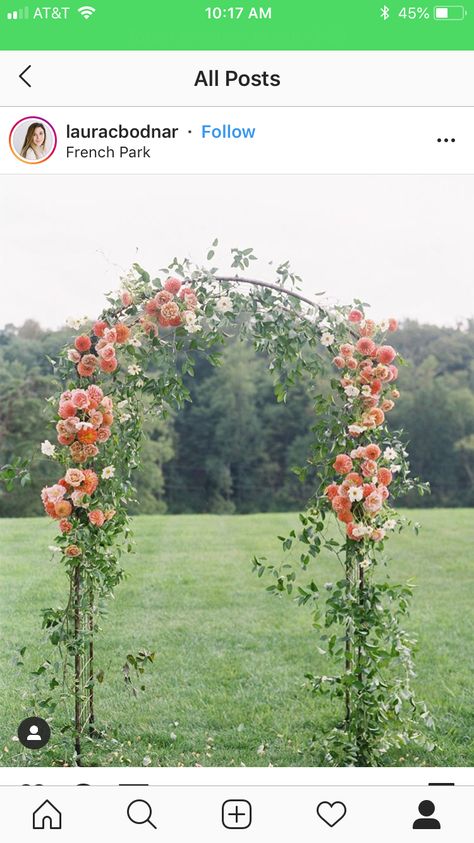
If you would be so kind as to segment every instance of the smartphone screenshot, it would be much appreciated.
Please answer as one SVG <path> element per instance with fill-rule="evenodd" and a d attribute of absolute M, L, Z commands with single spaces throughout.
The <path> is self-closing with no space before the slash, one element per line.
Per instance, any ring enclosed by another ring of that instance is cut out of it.
<path fill-rule="evenodd" d="M 473 4 L 415 5 L 295 0 L 233 6 L 208 0 L 44 6 L 12 0 L 0 8 L 0 797 L 6 840 L 118 840 L 275 840 L 406 841 L 428 830 L 449 843 L 472 840 L 474 736 L 474 223 Z"/>

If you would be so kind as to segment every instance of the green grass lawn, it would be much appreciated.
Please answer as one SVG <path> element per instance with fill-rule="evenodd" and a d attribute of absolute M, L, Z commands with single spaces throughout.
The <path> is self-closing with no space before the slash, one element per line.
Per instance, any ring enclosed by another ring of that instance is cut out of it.
<path fill-rule="evenodd" d="M 243 516 L 143 516 L 135 519 L 137 553 L 126 560 L 129 579 L 119 587 L 97 647 L 97 665 L 106 676 L 97 693 L 97 722 L 108 734 L 100 750 L 89 749 L 88 763 L 115 765 L 271 765 L 288 766 L 322 765 L 321 736 L 333 726 L 338 713 L 303 689 L 305 672 L 331 672 L 316 648 L 317 640 L 308 611 L 287 598 L 279 600 L 265 593 L 266 582 L 251 573 L 250 557 L 255 553 L 278 559 L 280 544 L 275 537 L 294 527 L 298 517 L 292 513 Z M 393 578 L 402 581 L 412 577 L 416 585 L 410 624 L 419 637 L 416 689 L 435 715 L 437 748 L 432 754 L 412 747 L 393 764 L 465 766 L 474 764 L 474 567 L 472 510 L 418 510 L 411 515 L 423 525 L 418 537 L 408 530 L 390 540 Z M 1 633 L 0 696 L 2 765 L 23 763 L 13 740 L 19 720 L 32 713 L 23 695 L 29 686 L 28 672 L 47 656 L 40 628 L 39 609 L 64 603 L 65 580 L 57 562 L 47 552 L 56 528 L 46 519 L 7 519 L 0 521 Z M 146 692 L 136 699 L 125 688 L 121 668 L 127 654 L 145 646 L 156 651 L 156 660 L 146 676 Z M 322 584 L 336 574 L 334 562 L 325 556 L 313 563 L 313 573 Z M 54 735 L 46 753 L 34 763 L 62 763 L 66 760 L 59 739 Z M 15 653 L 26 644 L 25 669 L 15 667 Z"/>

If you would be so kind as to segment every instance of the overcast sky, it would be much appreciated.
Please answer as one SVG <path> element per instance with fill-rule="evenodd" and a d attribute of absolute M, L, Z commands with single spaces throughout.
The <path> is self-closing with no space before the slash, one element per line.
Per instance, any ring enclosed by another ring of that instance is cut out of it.
<path fill-rule="evenodd" d="M 374 316 L 411 317 L 440 324 L 453 324 L 474 314 L 474 177 L 427 176 L 387 177 L 269 177 L 194 176 L 114 177 L 3 177 L 0 186 L 0 245 L 1 285 L 0 326 L 33 318 L 46 327 L 58 327 L 68 316 L 97 315 L 104 305 L 103 293 L 118 287 L 118 275 L 136 259 L 153 274 L 175 255 L 203 261 L 208 244 L 217 236 L 221 245 L 216 264 L 224 271 L 229 270 L 229 248 L 253 246 L 262 261 L 252 267 L 253 274 L 268 280 L 273 277 L 268 262 L 290 259 L 308 294 L 323 290 L 334 300 L 346 302 L 356 296 L 371 303 Z"/>

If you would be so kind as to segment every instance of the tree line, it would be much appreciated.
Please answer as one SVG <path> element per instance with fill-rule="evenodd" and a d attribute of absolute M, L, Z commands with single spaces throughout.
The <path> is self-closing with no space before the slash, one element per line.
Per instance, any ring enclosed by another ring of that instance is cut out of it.
<path fill-rule="evenodd" d="M 324 392 L 324 378 L 318 385 L 299 382 L 289 393 L 287 403 L 276 403 L 267 361 L 248 344 L 231 338 L 222 353 L 222 364 L 216 368 L 203 358 L 196 361 L 195 376 L 187 383 L 192 399 L 181 411 L 147 418 L 142 467 L 137 473 L 137 513 L 186 512 L 242 513 L 301 509 L 313 491 L 315 466 L 302 484 L 292 468 L 306 464 L 314 416 L 311 395 L 315 387 Z M 410 506 L 454 507 L 474 505 L 474 320 L 462 327 L 446 328 L 406 320 L 392 339 L 407 364 L 400 367 L 400 398 L 389 419 L 391 425 L 403 430 L 408 445 L 413 474 L 430 483 L 432 495 L 400 502 Z M 0 518 L 43 514 L 38 490 L 55 480 L 55 465 L 40 456 L 39 445 L 45 438 L 55 442 L 55 432 L 48 419 L 47 398 L 55 391 L 51 363 L 70 337 L 70 328 L 47 332 L 31 319 L 19 327 L 9 325 L 0 331 L 0 466 L 17 456 L 35 455 L 31 484 L 16 488 L 11 494 L 0 491 Z"/>

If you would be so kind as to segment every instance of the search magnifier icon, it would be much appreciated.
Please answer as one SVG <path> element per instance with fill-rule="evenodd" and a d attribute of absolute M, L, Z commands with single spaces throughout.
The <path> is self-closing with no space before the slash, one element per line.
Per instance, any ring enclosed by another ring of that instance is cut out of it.
<path fill-rule="evenodd" d="M 148 823 L 156 830 L 157 828 L 151 819 L 152 815 L 152 806 L 146 801 L 138 798 L 130 803 L 127 808 L 127 815 L 130 821 L 135 824 L 142 825 Z"/>

